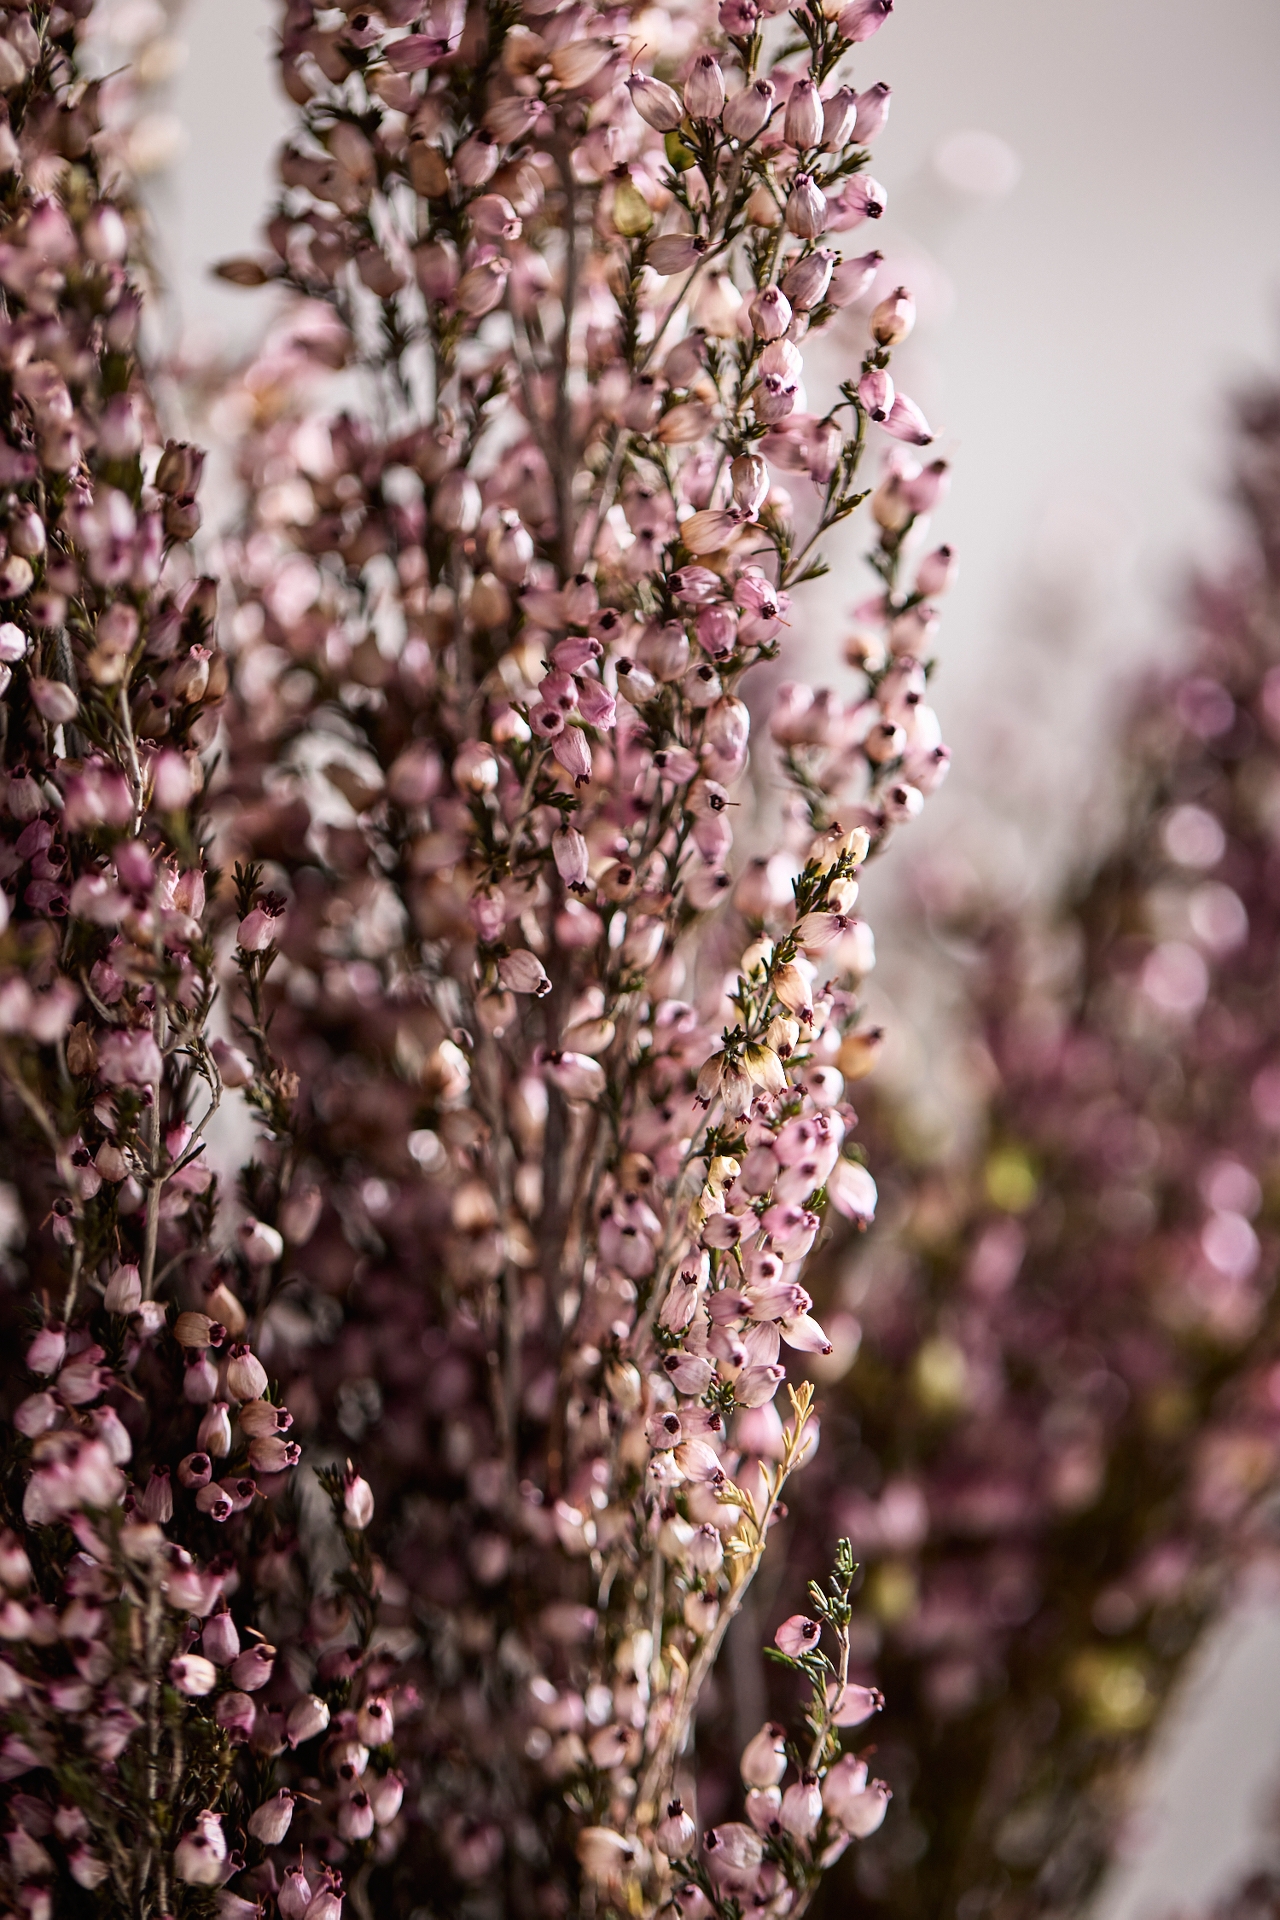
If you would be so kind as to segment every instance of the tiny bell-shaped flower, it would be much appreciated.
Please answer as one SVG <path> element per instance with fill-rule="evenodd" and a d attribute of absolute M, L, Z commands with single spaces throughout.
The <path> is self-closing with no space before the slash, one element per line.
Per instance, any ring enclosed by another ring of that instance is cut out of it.
<path fill-rule="evenodd" d="M 174 1870 L 178 1879 L 188 1885 L 215 1887 L 221 1883 L 228 1850 L 220 1819 L 214 1812 L 207 1810 L 198 1815 L 194 1826 L 179 1840 L 174 1853 Z"/>
<path fill-rule="evenodd" d="M 723 72 L 714 54 L 707 52 L 696 57 L 685 84 L 685 107 L 691 119 L 705 121 L 716 120 L 724 108 L 726 96 Z"/>
<path fill-rule="evenodd" d="M 731 464 L 730 475 L 734 505 L 748 520 L 754 520 L 767 497 L 770 483 L 767 465 L 759 455 L 738 455 Z"/>
<path fill-rule="evenodd" d="M 343 1486 L 343 1523 L 353 1531 L 362 1531 L 367 1528 L 373 1516 L 374 1502 L 372 1490 L 367 1481 L 357 1474 L 348 1461 Z"/>
<path fill-rule="evenodd" d="M 206 1454 L 218 1458 L 224 1458 L 231 1453 L 232 1437 L 228 1402 L 216 1401 L 210 1405 L 201 1421 L 197 1435 L 198 1447 Z"/>
<path fill-rule="evenodd" d="M 67 1343 L 65 1329 L 53 1327 L 46 1327 L 35 1334 L 28 1346 L 25 1357 L 28 1370 L 35 1374 L 46 1377 L 59 1372 L 65 1359 Z"/>
<path fill-rule="evenodd" d="M 919 407 L 905 395 L 898 391 L 888 417 L 883 423 L 883 430 L 895 438 L 912 445 L 929 445 L 935 436 Z M 916 508 L 920 512 L 926 509 Z"/>
<path fill-rule="evenodd" d="M 662 133 L 676 131 L 684 116 L 684 108 L 678 95 L 671 87 L 653 77 L 633 72 L 625 83 L 636 111 L 647 124 Z"/>
<path fill-rule="evenodd" d="M 730 137 L 742 141 L 750 141 L 760 132 L 770 118 L 776 97 L 776 90 L 772 82 L 762 78 L 744 88 L 727 101 L 723 112 L 722 123 L 725 131 Z"/>
<path fill-rule="evenodd" d="M 785 210 L 785 223 L 788 229 L 802 239 L 818 238 L 827 226 L 827 200 L 811 174 L 801 171 L 794 175 Z"/>
<path fill-rule="evenodd" d="M 670 1860 L 682 1859 L 690 1853 L 697 1836 L 697 1827 L 679 1798 L 669 1801 L 664 1817 L 655 1829 L 655 1837 L 658 1845 Z"/>
<path fill-rule="evenodd" d="M 227 1388 L 231 1396 L 241 1402 L 260 1399 L 266 1393 L 268 1382 L 266 1371 L 247 1345 L 239 1344 L 231 1348 L 226 1372 Z"/>
<path fill-rule="evenodd" d="M 266 1846 L 276 1846 L 286 1837 L 292 1820 L 296 1797 L 287 1787 L 282 1789 L 260 1804 L 249 1817 L 248 1826 L 251 1836 Z"/>
<path fill-rule="evenodd" d="M 841 37 L 855 44 L 866 41 L 877 33 L 892 11 L 894 0 L 851 0 L 837 16 L 837 30 Z"/>
<path fill-rule="evenodd" d="M 781 1826 L 797 1839 L 807 1840 L 815 1833 L 823 1815 L 823 1804 L 821 1790 L 816 1773 L 806 1770 L 799 1779 L 788 1787 L 782 1797 L 779 1818 Z"/>
<path fill-rule="evenodd" d="M 780 1815 L 782 1799 L 781 1788 L 775 1785 L 763 1788 L 752 1788 L 745 1794 L 745 1809 L 749 1823 L 757 1832 L 767 1836 L 776 1835 L 780 1830 Z"/>
<path fill-rule="evenodd" d="M 800 152 L 817 146 L 824 136 L 824 105 L 817 87 L 811 79 L 799 79 L 792 87 L 787 100 L 784 117 L 784 138 L 788 145 Z"/>
<path fill-rule="evenodd" d="M 868 1781 L 866 1763 L 847 1753 L 830 1770 L 823 1781 L 822 1798 L 826 1812 L 838 1825 L 855 1838 L 862 1839 L 876 1831 L 883 1822 L 891 1794 L 884 1781 Z"/>
<path fill-rule="evenodd" d="M 210 1660 L 199 1655 L 189 1653 L 177 1656 L 170 1661 L 168 1670 L 169 1678 L 178 1691 L 189 1697 L 202 1697 L 211 1693 L 217 1684 L 218 1676 L 217 1669 Z"/>
<path fill-rule="evenodd" d="M 206 1658 L 218 1666 L 228 1666 L 237 1658 L 241 1650 L 240 1639 L 232 1615 L 224 1608 L 205 1623 L 201 1640 L 202 1648 Z"/>
<path fill-rule="evenodd" d="M 783 1778 L 787 1765 L 785 1731 L 779 1724 L 770 1722 L 765 1724 L 746 1746 L 741 1757 L 740 1770 L 744 1785 L 751 1788 L 764 1789 L 776 1786 Z"/>
<path fill-rule="evenodd" d="M 858 110 L 858 96 L 851 87 L 842 86 L 823 102 L 823 120 L 821 144 L 828 151 L 839 151 L 847 146 L 852 138 Z"/>
<path fill-rule="evenodd" d="M 857 114 L 854 136 L 860 144 L 866 145 L 876 138 L 886 123 L 889 114 L 892 90 L 886 83 L 880 82 L 858 95 L 856 100 Z"/>
<path fill-rule="evenodd" d="M 126 1264 L 116 1268 L 104 1290 L 103 1303 L 109 1312 L 125 1315 L 135 1313 L 141 1304 L 142 1294 L 140 1275 L 136 1266 Z"/>
<path fill-rule="evenodd" d="M 870 419 L 881 425 L 886 421 L 893 406 L 895 397 L 894 382 L 886 370 L 873 368 L 864 373 L 859 380 L 857 388 L 858 399 Z"/>
<path fill-rule="evenodd" d="M 800 1614 L 790 1616 L 775 1632 L 775 1643 L 783 1653 L 793 1658 L 798 1657 L 811 1650 L 819 1644 L 821 1629 L 818 1622 Z"/>
<path fill-rule="evenodd" d="M 837 256 L 829 249 L 816 249 L 800 259 L 788 270 L 781 283 L 782 290 L 796 310 L 807 311 L 820 304 L 827 294 Z"/>
<path fill-rule="evenodd" d="M 916 574 L 915 588 L 918 593 L 932 598 L 945 592 L 954 584 L 958 570 L 958 562 L 954 549 L 949 545 L 942 545 L 928 554 L 921 563 Z"/>
<path fill-rule="evenodd" d="M 914 325 L 916 313 L 914 299 L 906 287 L 899 286 L 873 309 L 870 320 L 871 335 L 882 346 L 897 345 L 908 337 Z"/>
<path fill-rule="evenodd" d="M 286 1737 L 290 1747 L 296 1747 L 324 1732 L 330 1724 L 330 1710 L 327 1704 L 316 1695 L 307 1693 L 300 1696 L 292 1705 L 286 1718 Z"/>
<path fill-rule="evenodd" d="M 865 255 L 841 260 L 834 266 L 827 297 L 832 306 L 841 307 L 854 303 L 866 293 L 883 262 L 883 255 L 876 249 Z"/>
<path fill-rule="evenodd" d="M 786 333 L 792 322 L 792 307 L 786 295 L 779 286 L 770 286 L 758 293 L 750 304 L 749 315 L 753 330 L 758 338 L 768 341 L 776 340 Z"/>

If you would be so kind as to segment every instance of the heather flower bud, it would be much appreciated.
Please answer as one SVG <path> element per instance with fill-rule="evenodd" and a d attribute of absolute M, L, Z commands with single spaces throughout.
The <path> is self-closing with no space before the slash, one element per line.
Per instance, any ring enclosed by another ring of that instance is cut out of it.
<path fill-rule="evenodd" d="M 239 1402 L 261 1399 L 267 1390 L 268 1377 L 261 1363 L 246 1344 L 231 1347 L 226 1376 L 228 1393 Z"/>
<path fill-rule="evenodd" d="M 827 151 L 839 151 L 846 147 L 852 139 L 858 110 L 857 94 L 849 86 L 842 86 L 823 102 L 823 120 L 820 143 Z"/>
<path fill-rule="evenodd" d="M 183 1385 L 184 1397 L 192 1404 L 205 1405 L 212 1400 L 217 1389 L 218 1379 L 217 1369 L 206 1352 L 189 1352 L 185 1357 L 185 1367 Z"/>
<path fill-rule="evenodd" d="M 291 1824 L 296 1797 L 290 1790 L 283 1788 L 260 1804 L 249 1817 L 248 1826 L 250 1834 L 263 1845 L 272 1846 L 279 1844 L 285 1837 Z"/>
<path fill-rule="evenodd" d="M 757 337 L 768 341 L 776 340 L 786 333 L 792 322 L 791 304 L 779 286 L 770 286 L 756 295 L 749 308 L 749 315 L 753 329 Z"/>
<path fill-rule="evenodd" d="M 391 1739 L 394 1729 L 394 1717 L 389 1699 L 384 1696 L 375 1696 L 365 1702 L 358 1711 L 356 1723 L 359 1739 L 370 1747 L 380 1747 Z"/>
<path fill-rule="evenodd" d="M 233 1686 L 242 1692 L 251 1693 L 261 1690 L 271 1680 L 275 1662 L 275 1648 L 265 1644 L 259 1644 L 242 1652 L 231 1662 L 229 1670 Z"/>
<path fill-rule="evenodd" d="M 552 836 L 552 850 L 557 870 L 568 888 L 578 891 L 585 890 L 589 876 L 589 858 L 587 842 L 574 827 L 560 827 Z"/>
<path fill-rule="evenodd" d="M 892 436 L 911 445 L 928 445 L 935 437 L 919 407 L 906 396 L 898 392 L 888 417 L 883 424 L 884 430 Z M 925 510 L 917 507 L 916 511 Z"/>
<path fill-rule="evenodd" d="M 827 1705 L 833 1725 L 847 1728 L 861 1725 L 884 1706 L 884 1696 L 876 1689 L 849 1682 L 841 1689 L 834 1679 L 827 1685 Z"/>
<path fill-rule="evenodd" d="M 855 44 L 865 41 L 877 33 L 893 9 L 893 0 L 850 0 L 837 17 L 837 30 L 841 37 Z"/>
<path fill-rule="evenodd" d="M 708 121 L 718 118 L 725 104 L 726 95 L 723 73 L 717 58 L 712 53 L 703 53 L 696 58 L 685 84 L 685 108 L 691 119 Z"/>
<path fill-rule="evenodd" d="M 696 1825 L 679 1799 L 673 1799 L 668 1805 L 664 1816 L 655 1830 L 655 1838 L 659 1846 L 669 1859 L 681 1859 L 688 1855 L 694 1844 L 697 1834 Z"/>
<path fill-rule="evenodd" d="M 482 127 L 464 139 L 453 155 L 453 168 L 461 185 L 470 188 L 485 184 L 497 169 L 499 154 L 498 146 L 487 129 Z"/>
<path fill-rule="evenodd" d="M 858 399 L 870 419 L 882 425 L 887 419 L 894 403 L 895 395 L 894 383 L 887 371 L 880 369 L 870 369 L 860 377 L 857 388 Z"/>
<path fill-rule="evenodd" d="M 688 1564 L 693 1572 L 704 1577 L 717 1573 L 723 1565 L 724 1559 L 723 1543 L 717 1530 L 709 1524 L 703 1524 L 696 1529 L 689 1543 L 687 1551 Z"/>
<path fill-rule="evenodd" d="M 212 1463 L 209 1454 L 205 1452 L 196 1452 L 186 1456 L 179 1464 L 178 1471 L 179 1484 L 186 1489 L 199 1489 L 207 1485 L 212 1477 Z"/>
<path fill-rule="evenodd" d="M 832 306 L 841 307 L 854 303 L 866 293 L 883 262 L 883 255 L 875 250 L 863 256 L 840 260 L 833 269 L 827 297 Z"/>
<path fill-rule="evenodd" d="M 249 1449 L 249 1463 L 255 1472 L 270 1474 L 279 1473 L 295 1466 L 301 1458 L 301 1450 L 296 1443 L 286 1441 L 278 1436 L 262 1436 L 252 1440 Z"/>
<path fill-rule="evenodd" d="M 693 268 L 707 251 L 707 243 L 698 236 L 682 234 L 662 235 L 650 245 L 646 254 L 646 263 L 657 273 L 665 277 L 686 272 Z M 653 390 L 650 395 L 655 407 L 660 396 Z M 637 420 L 636 426 L 644 425 Z"/>
<path fill-rule="evenodd" d="M 746 1823 L 728 1822 L 707 1832 L 704 1839 L 704 1847 L 714 1872 L 723 1871 L 733 1874 L 752 1875 L 759 1868 L 763 1855 L 762 1839 Z"/>
<path fill-rule="evenodd" d="M 286 1720 L 286 1732 L 288 1743 L 291 1747 L 296 1747 L 315 1737 L 326 1730 L 330 1722 L 330 1709 L 325 1702 L 313 1694 L 303 1694 L 293 1703 Z"/>
<path fill-rule="evenodd" d="M 636 111 L 645 122 L 659 132 L 671 132 L 679 127 L 684 116 L 684 109 L 679 97 L 671 87 L 647 74 L 633 73 L 625 83 Z"/>
<path fill-rule="evenodd" d="M 785 222 L 788 229 L 802 239 L 818 238 L 827 226 L 827 199 L 810 174 L 802 171 L 795 174 L 785 208 Z"/>
<path fill-rule="evenodd" d="M 0 1584 L 10 1593 L 23 1592 L 32 1580 L 32 1568 L 26 1550 L 11 1528 L 0 1529 Z"/>
<path fill-rule="evenodd" d="M 201 1643 L 205 1657 L 217 1666 L 228 1666 L 237 1658 L 241 1650 L 239 1635 L 230 1612 L 224 1609 L 210 1617 L 205 1623 Z"/>
<path fill-rule="evenodd" d="M 822 1789 L 823 1804 L 828 1815 L 847 1832 L 860 1839 L 869 1837 L 883 1822 L 891 1794 L 884 1782 L 868 1781 L 866 1763 L 847 1753 L 827 1772 Z"/>
<path fill-rule="evenodd" d="M 819 305 L 827 294 L 837 256 L 830 249 L 817 249 L 800 258 L 786 273 L 781 283 L 782 291 L 797 311 L 807 311 Z"/>
<path fill-rule="evenodd" d="M 806 1770 L 799 1780 L 788 1787 L 782 1797 L 779 1815 L 779 1821 L 784 1830 L 797 1839 L 807 1840 L 815 1833 L 823 1815 L 822 1793 L 816 1773 Z"/>
<path fill-rule="evenodd" d="M 284 1249 L 283 1237 L 277 1229 L 259 1220 L 251 1218 L 241 1222 L 237 1230 L 237 1241 L 248 1265 L 253 1268 L 265 1268 L 271 1266 L 282 1257 Z"/>
<path fill-rule="evenodd" d="M 881 132 L 888 119 L 891 101 L 891 88 L 881 81 L 857 96 L 857 115 L 854 136 L 862 144 L 868 144 Z"/>
<path fill-rule="evenodd" d="M 760 78 L 744 88 L 727 101 L 723 111 L 722 124 L 727 135 L 743 142 L 753 140 L 770 118 L 776 97 L 776 90 L 771 80 Z"/>
<path fill-rule="evenodd" d="M 404 1779 L 398 1772 L 391 1771 L 366 1785 L 375 1823 L 380 1826 L 389 1825 L 399 1814 L 404 1795 Z"/>
<path fill-rule="evenodd" d="M 373 1516 L 374 1504 L 372 1490 L 364 1479 L 355 1473 L 348 1462 L 343 1491 L 343 1520 L 345 1525 L 355 1531 L 362 1531 L 367 1528 Z"/>
<path fill-rule="evenodd" d="M 211 1811 L 206 1810 L 197 1816 L 195 1826 L 179 1839 L 174 1855 L 174 1870 L 179 1880 L 188 1885 L 213 1887 L 221 1884 L 228 1848 L 219 1817 Z"/>
<path fill-rule="evenodd" d="M 141 1304 L 142 1296 L 141 1282 L 138 1267 L 131 1265 L 123 1265 L 116 1268 L 104 1290 L 104 1305 L 109 1312 L 125 1315 L 135 1313 Z"/>
<path fill-rule="evenodd" d="M 168 1671 L 169 1678 L 178 1691 L 190 1697 L 202 1697 L 213 1691 L 218 1679 L 217 1669 L 209 1659 L 189 1653 L 170 1660 Z"/>
<path fill-rule="evenodd" d="M 819 1644 L 821 1629 L 818 1622 L 799 1614 L 790 1617 L 780 1625 L 775 1634 L 775 1643 L 784 1654 L 794 1658 L 814 1649 Z"/>
<path fill-rule="evenodd" d="M 579 1863 L 587 1877 L 598 1885 L 609 1886 L 617 1883 L 636 1859 L 636 1844 L 610 1828 L 595 1826 L 584 1828 L 578 1835 L 576 1851 Z"/>
<path fill-rule="evenodd" d="M 784 117 L 784 138 L 788 145 L 800 151 L 816 147 L 823 138 L 824 126 L 824 105 L 817 86 L 810 79 L 800 79 L 792 87 L 787 99 Z"/>
<path fill-rule="evenodd" d="M 945 593 L 954 583 L 959 568 L 954 549 L 947 544 L 934 549 L 921 563 L 916 574 L 915 588 L 918 593 L 931 597 Z"/>
<path fill-rule="evenodd" d="M 915 303 L 907 288 L 899 286 L 872 310 L 870 325 L 872 336 L 880 345 L 888 347 L 898 344 L 910 334 L 915 322 Z"/>
<path fill-rule="evenodd" d="M 540 998 L 550 993 L 552 984 L 536 956 L 527 950 L 516 950 L 500 958 L 497 964 L 498 977 L 504 987 L 512 992 L 531 995 Z"/>
<path fill-rule="evenodd" d="M 369 1796 L 361 1786 L 351 1791 L 339 1805 L 337 1819 L 338 1836 L 349 1842 L 367 1839 L 374 1830 L 374 1812 Z"/>
<path fill-rule="evenodd" d="M 312 1890 L 302 1867 L 294 1867 L 285 1873 L 277 1900 L 282 1920 L 304 1920 L 312 1899 Z"/>
<path fill-rule="evenodd" d="M 36 1334 L 28 1345 L 25 1358 L 28 1370 L 36 1375 L 47 1376 L 57 1373 L 62 1366 L 65 1358 L 67 1343 L 65 1329 L 46 1327 Z"/>
<path fill-rule="evenodd" d="M 286 903 L 280 896 L 269 893 L 261 898 L 256 906 L 240 921 L 237 931 L 237 943 L 242 950 L 248 952 L 265 952 L 277 941 L 283 930 Z"/>
<path fill-rule="evenodd" d="M 482 501 L 478 485 L 469 475 L 456 468 L 449 471 L 436 486 L 431 507 L 432 520 L 445 531 L 452 534 L 473 532 L 478 524 L 482 508 Z"/>
<path fill-rule="evenodd" d="M 217 1458 L 225 1458 L 231 1452 L 232 1438 L 228 1403 L 216 1400 L 209 1407 L 201 1421 L 197 1436 L 199 1448 L 205 1453 Z"/>
<path fill-rule="evenodd" d="M 748 519 L 754 519 L 767 497 L 770 483 L 767 465 L 758 455 L 740 455 L 731 462 L 730 477 L 735 507 Z"/>

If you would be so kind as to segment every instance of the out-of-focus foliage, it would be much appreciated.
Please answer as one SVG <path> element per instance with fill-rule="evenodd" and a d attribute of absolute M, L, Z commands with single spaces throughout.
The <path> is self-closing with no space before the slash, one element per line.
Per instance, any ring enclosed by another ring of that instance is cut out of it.
<path fill-rule="evenodd" d="M 841 1306 L 860 1317 L 862 1342 L 848 1377 L 825 1395 L 823 1452 L 799 1494 L 806 1531 L 848 1534 L 864 1566 L 862 1656 L 890 1701 L 876 1762 L 898 1796 L 886 1826 L 831 1883 L 826 1911 L 844 1911 L 854 1885 L 878 1909 L 963 1920 L 1077 1910 L 1113 1845 L 1133 1761 L 1199 1629 L 1245 1559 L 1273 1550 L 1280 1411 L 1275 1283 L 1280 1166 L 1280 396 L 1267 391 L 1241 404 L 1237 485 L 1251 537 L 1234 571 L 1195 592 L 1186 666 L 1138 692 L 1125 738 L 1128 806 L 1112 852 L 1042 929 L 970 915 L 973 1007 L 989 1084 L 981 1146 L 963 1165 L 890 1167 L 901 1117 L 884 1101 L 860 1101 L 882 1187 L 881 1225 L 865 1247 L 835 1246 L 815 1295 L 836 1340 Z"/>

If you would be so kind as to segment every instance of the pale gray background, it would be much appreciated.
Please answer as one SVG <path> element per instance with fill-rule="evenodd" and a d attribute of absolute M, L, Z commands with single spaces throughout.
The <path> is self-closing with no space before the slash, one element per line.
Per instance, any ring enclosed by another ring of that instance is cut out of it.
<path fill-rule="evenodd" d="M 902 378 L 943 433 L 958 479 L 936 530 L 960 547 L 964 573 L 945 622 L 939 702 L 957 770 L 913 837 L 931 859 L 967 863 L 1012 891 L 1045 891 L 1081 836 L 1105 829 L 1107 743 L 1126 673 L 1180 645 L 1176 605 L 1192 566 L 1230 551 L 1234 526 L 1224 503 L 1226 396 L 1233 383 L 1280 362 L 1280 7 L 1275 0 L 901 0 L 890 24 L 860 57 L 859 84 L 888 79 L 896 100 L 874 167 L 889 189 L 890 216 L 869 234 L 917 285 L 923 318 Z M 1219 1631 L 1155 1770 L 1150 1812 L 1134 1829 L 1134 1858 L 1103 1899 L 1106 1920 L 1147 1920 L 1194 1908 L 1262 1850 L 1280 1755 L 1280 1613 L 1273 1588 L 1262 1588 Z M 220 328 L 243 342 L 262 304 L 208 283 L 208 262 L 252 245 L 283 113 L 268 69 L 273 16 L 265 0 L 188 0 L 181 29 L 188 57 L 167 98 L 186 147 L 154 183 L 162 257 L 189 342 Z M 907 845 L 871 887 L 885 973 L 893 973 L 899 1074 L 922 1085 L 922 1121 L 946 1135 L 949 1083 L 937 1049 L 925 1077 L 919 1036 L 937 1019 L 900 933 L 892 895 L 911 871 Z M 983 130 L 1006 144 L 1022 177 L 1004 196 L 959 193 L 936 164 L 939 144 L 961 130 Z M 819 677 L 838 659 L 854 594 L 847 565 L 817 593 L 819 656 L 803 670 Z"/>

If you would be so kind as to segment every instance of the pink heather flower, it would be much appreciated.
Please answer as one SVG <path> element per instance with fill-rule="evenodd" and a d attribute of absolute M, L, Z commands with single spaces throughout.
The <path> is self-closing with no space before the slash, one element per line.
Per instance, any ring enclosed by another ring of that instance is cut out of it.
<path fill-rule="evenodd" d="M 260 1804 L 250 1816 L 247 1824 L 250 1834 L 265 1846 L 275 1846 L 283 1840 L 291 1826 L 296 1797 L 291 1791 L 283 1788 Z"/>
<path fill-rule="evenodd" d="M 174 1852 L 174 1870 L 179 1880 L 190 1886 L 216 1886 L 221 1882 L 223 1865 L 227 1857 L 228 1847 L 219 1816 L 207 1810 L 197 1815 L 194 1826 L 180 1838 Z"/>
<path fill-rule="evenodd" d="M 744 1785 L 758 1789 L 772 1788 L 780 1783 L 786 1771 L 785 1729 L 776 1723 L 767 1723 L 743 1750 L 740 1769 Z"/>
<path fill-rule="evenodd" d="M 816 1831 L 823 1815 L 822 1791 L 816 1773 L 805 1771 L 799 1780 L 788 1786 L 783 1794 L 778 1818 L 782 1828 L 796 1839 L 809 1840 Z"/>
<path fill-rule="evenodd" d="M 237 944 L 244 951 L 252 953 L 264 953 L 277 942 L 283 930 L 286 904 L 278 895 L 268 894 L 240 921 L 237 931 Z"/>
<path fill-rule="evenodd" d="M 110 1087 L 143 1087 L 153 1085 L 163 1073 L 163 1061 L 154 1037 L 149 1028 L 117 1029 L 106 1033 L 98 1042 L 98 1070 L 100 1078 Z"/>
<path fill-rule="evenodd" d="M 863 1839 L 878 1830 L 884 1820 L 891 1794 L 884 1782 L 879 1780 L 868 1781 L 866 1765 L 846 1754 L 828 1773 L 823 1784 L 822 1797 L 825 1810 L 833 1820 L 856 1838 Z"/>
<path fill-rule="evenodd" d="M 819 1643 L 821 1632 L 819 1623 L 802 1615 L 798 1614 L 790 1617 L 779 1626 L 775 1633 L 775 1643 L 782 1652 L 791 1657 L 797 1657 L 815 1648 Z"/>
<path fill-rule="evenodd" d="M 884 1696 L 876 1689 L 849 1682 L 842 1689 L 833 1681 L 827 1685 L 827 1705 L 833 1725 L 846 1728 L 861 1725 L 884 1706 Z"/>
<path fill-rule="evenodd" d="M 348 1469 L 343 1491 L 343 1518 L 346 1525 L 356 1531 L 362 1531 L 368 1527 L 374 1512 L 374 1500 L 371 1488 L 363 1478 Z"/>
<path fill-rule="evenodd" d="M 169 1664 L 169 1676 L 173 1684 L 181 1693 L 193 1697 L 205 1696 L 214 1690 L 218 1678 L 217 1669 L 210 1660 L 196 1654 L 187 1654 L 174 1658 Z"/>

